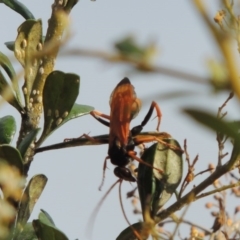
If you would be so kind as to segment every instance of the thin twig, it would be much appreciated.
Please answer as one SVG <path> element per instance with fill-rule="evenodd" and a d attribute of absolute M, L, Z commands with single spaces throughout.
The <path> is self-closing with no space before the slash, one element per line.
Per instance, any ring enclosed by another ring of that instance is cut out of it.
<path fill-rule="evenodd" d="M 240 149 L 238 145 L 236 143 L 233 148 L 232 154 L 230 160 L 226 163 L 223 165 L 219 167 L 208 177 L 184 196 L 182 197 L 176 202 L 170 206 L 166 209 L 157 214 L 155 218 L 155 222 L 158 223 L 165 219 L 169 216 L 175 212 L 179 210 L 187 204 L 189 204 L 189 203 L 197 200 L 197 195 L 209 186 L 213 184 L 216 180 L 231 170 L 235 163 L 238 158 Z"/>
<path fill-rule="evenodd" d="M 209 83 L 210 79 L 209 79 L 189 73 L 168 68 L 167 67 L 143 65 L 142 63 L 136 60 L 124 57 L 120 55 L 108 53 L 106 52 L 94 50 L 87 50 L 76 48 L 78 49 L 71 49 L 61 53 L 64 55 L 70 56 L 87 57 L 98 58 L 105 61 L 112 63 L 122 63 L 129 64 L 136 68 L 138 70 L 140 70 L 149 73 L 156 73 L 172 77 L 179 79 L 181 78 L 183 80 L 193 82 L 191 83 L 205 84 Z"/>
<path fill-rule="evenodd" d="M 173 240 L 175 235 L 176 235 L 178 229 L 186 213 L 189 208 L 190 204 L 186 206 L 181 216 L 177 222 L 176 226 L 170 239 L 171 240 Z"/>
<path fill-rule="evenodd" d="M 220 132 L 216 132 L 216 139 L 218 143 L 218 149 L 219 147 L 218 156 L 218 166 L 222 164 L 222 160 L 228 153 L 223 154 L 224 145 L 227 139 L 227 137 L 224 138 L 223 134 Z M 217 118 L 222 119 L 227 115 L 227 112 L 222 113 L 223 110 L 226 106 L 229 100 L 233 98 L 234 95 L 233 92 L 231 92 L 228 97 L 222 105 L 218 108 L 217 117 Z"/>
<path fill-rule="evenodd" d="M 196 174 L 195 177 L 209 171 L 213 170 L 215 168 L 210 168 L 205 170 L 204 170 Z"/>
<path fill-rule="evenodd" d="M 228 101 L 232 99 L 234 95 L 234 94 L 235 93 L 231 92 L 228 97 L 225 101 L 218 109 L 217 117 L 221 119 L 223 118 L 221 117 L 225 114 L 227 113 L 222 114 L 222 112 L 223 108 L 227 105 Z"/>
<path fill-rule="evenodd" d="M 142 240 L 142 238 L 139 234 L 137 230 L 135 229 L 129 221 L 128 219 L 125 211 L 123 205 L 121 190 L 121 186 L 123 181 L 122 179 L 120 180 L 119 181 L 119 197 L 121 209 L 123 213 L 125 219 L 129 226 L 132 230 L 135 236 L 140 240 Z"/>
<path fill-rule="evenodd" d="M 179 198 L 181 197 L 183 192 L 186 188 L 189 183 L 198 175 L 204 172 L 204 171 L 200 173 L 199 173 L 196 175 L 194 175 L 194 166 L 198 160 L 198 155 L 195 157 L 192 164 L 190 164 L 190 160 L 189 155 L 187 149 L 187 141 L 185 138 L 184 143 L 184 151 L 186 158 L 186 159 L 188 166 L 188 173 L 186 175 L 181 187 L 179 194 Z"/>
<path fill-rule="evenodd" d="M 212 232 L 207 229 L 199 225 L 192 222 L 193 221 L 187 221 L 189 220 L 182 219 L 181 222 L 191 226 L 193 226 L 203 231 L 204 231 L 205 235 L 207 235 L 212 234 L 210 233 Z M 172 223 L 176 222 L 175 219 L 175 218 L 174 216 L 174 220 L 167 220 L 159 224 L 163 225 L 168 223 Z"/>
<path fill-rule="evenodd" d="M 62 142 L 47 146 L 35 149 L 35 154 L 41 152 L 59 149 L 66 148 L 82 146 L 99 145 L 104 144 L 108 144 L 109 142 L 109 134 L 103 134 L 105 135 L 92 136 L 91 138 L 95 140 L 91 140 L 90 138 L 83 138 L 82 136 L 66 142 Z M 154 136 L 158 138 L 163 139 L 167 136 L 165 132 L 143 132 L 132 138 L 134 139 L 140 136 Z"/>
<path fill-rule="evenodd" d="M 223 186 L 219 188 L 213 190 L 205 193 L 200 194 L 202 195 L 196 196 L 196 199 L 198 199 L 211 195 L 215 193 L 224 191 L 225 190 L 239 186 L 240 186 L 240 182 L 239 182 L 232 184 Z"/>

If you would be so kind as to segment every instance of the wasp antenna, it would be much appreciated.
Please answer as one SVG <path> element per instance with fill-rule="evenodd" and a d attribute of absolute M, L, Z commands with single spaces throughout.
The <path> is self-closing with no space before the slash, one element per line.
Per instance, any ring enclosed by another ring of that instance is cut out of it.
<path fill-rule="evenodd" d="M 124 209 L 122 200 L 121 187 L 123 181 L 122 179 L 118 179 L 120 180 L 119 189 L 119 197 L 121 209 L 123 213 L 125 219 L 128 224 L 137 238 L 137 239 L 142 240 L 141 236 L 140 235 L 137 230 L 133 227 L 132 226 L 127 217 L 126 213 Z"/>
<path fill-rule="evenodd" d="M 92 232 L 94 225 L 96 217 L 104 201 L 113 188 L 120 182 L 121 182 L 121 179 L 118 179 L 108 190 L 101 199 L 97 205 L 94 209 L 88 221 L 88 222 L 87 226 L 88 225 L 86 234 L 89 239 L 91 239 Z"/>
<path fill-rule="evenodd" d="M 105 173 L 102 178 L 101 184 L 100 185 L 98 189 L 100 191 L 101 191 L 104 184 L 105 178 Z"/>
<path fill-rule="evenodd" d="M 92 141 L 92 138 L 89 136 L 90 132 L 87 134 L 83 134 L 80 136 L 76 138 L 66 138 L 65 137 L 64 142 L 68 142 L 83 138 L 84 138 L 84 137 L 88 139 L 91 138 L 90 140 Z M 85 137 L 87 136 L 90 138 Z"/>

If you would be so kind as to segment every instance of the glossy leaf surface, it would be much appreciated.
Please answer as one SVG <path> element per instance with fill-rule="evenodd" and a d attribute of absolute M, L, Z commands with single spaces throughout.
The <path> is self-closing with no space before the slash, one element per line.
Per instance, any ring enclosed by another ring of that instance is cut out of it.
<path fill-rule="evenodd" d="M 9 41 L 4 43 L 9 50 L 14 51 L 15 41 Z M 42 42 L 46 41 L 45 40 L 45 36 L 42 37 Z"/>
<path fill-rule="evenodd" d="M 57 240 L 68 240 L 68 239 L 64 233 L 63 233 L 55 227 L 51 218 L 49 218 L 49 215 L 44 211 L 39 214 L 39 219 L 37 220 L 33 220 L 33 226 L 38 237 L 38 239 L 42 239 Z"/>
<path fill-rule="evenodd" d="M 18 31 L 18 35 L 15 41 L 14 52 L 15 56 L 24 68 L 25 74 L 25 82 L 23 88 L 25 88 L 25 99 L 28 105 L 29 98 L 36 75 L 39 70 L 39 65 L 42 60 L 36 57 L 38 53 L 42 50 L 42 24 L 41 20 L 27 20 L 19 26 Z M 44 71 L 43 69 L 40 71 Z"/>
<path fill-rule="evenodd" d="M 16 124 L 15 119 L 11 116 L 4 116 L 6 117 L 0 118 L 0 145 L 3 144 L 7 144 L 11 143 L 12 140 L 15 134 L 16 130 Z"/>
<path fill-rule="evenodd" d="M 47 178 L 45 175 L 41 174 L 40 174 L 32 177 L 24 191 L 24 197 L 21 202 L 19 211 L 18 215 L 18 219 L 17 221 L 19 226 L 23 227 L 27 222 L 32 212 L 34 207 L 42 193 L 44 189 L 47 182 Z"/>
<path fill-rule="evenodd" d="M 19 151 L 15 148 L 11 146 L 6 144 L 7 145 L 1 145 L 0 148 L 0 157 L 1 161 L 5 161 L 7 163 L 12 166 L 15 166 L 22 174 L 23 170 L 23 163 L 21 155 Z"/>
<path fill-rule="evenodd" d="M 91 106 L 85 105 L 83 105 L 75 103 L 72 108 L 70 112 L 67 117 L 63 120 L 62 124 L 66 123 L 66 122 L 75 118 L 77 118 L 85 115 L 90 113 L 90 112 L 95 109 Z"/>
<path fill-rule="evenodd" d="M 133 227 L 136 231 L 140 232 L 142 229 L 142 222 L 138 222 L 138 223 L 133 224 L 130 226 L 129 226 L 120 233 L 116 239 L 117 240 L 138 240 L 138 239 L 135 235 L 133 231 Z"/>
<path fill-rule="evenodd" d="M 78 75 L 70 73 L 66 73 L 59 71 L 54 71 L 47 77 L 43 92 L 44 119 L 44 128 L 42 136 L 46 137 L 64 123 L 70 119 L 65 120 L 71 111 L 74 104 L 79 93 L 80 79 Z"/>
<path fill-rule="evenodd" d="M 34 129 L 27 135 L 26 136 L 21 142 L 18 147 L 18 149 L 20 152 L 21 153 L 22 157 L 24 157 L 27 150 L 30 146 L 30 145 L 35 139 L 40 129 L 39 127 L 38 129 Z"/>
<path fill-rule="evenodd" d="M 163 171 L 163 173 L 158 172 L 156 169 L 153 169 L 143 164 L 139 164 L 138 173 L 138 187 L 141 204 L 143 213 L 145 212 L 146 206 L 150 204 L 151 213 L 153 217 L 157 212 L 170 198 L 180 183 L 182 178 L 183 165 L 182 156 L 182 152 L 178 150 L 174 150 L 170 147 L 182 149 L 176 140 L 172 139 L 163 139 L 166 144 L 160 143 L 156 143 L 144 151 L 144 153 L 141 158 L 146 162 Z"/>
<path fill-rule="evenodd" d="M 41 222 L 45 222 L 44 223 L 49 225 L 50 226 L 56 227 L 55 226 L 55 224 L 52 218 L 45 210 L 41 209 L 41 213 L 39 215 L 39 219 Z"/>

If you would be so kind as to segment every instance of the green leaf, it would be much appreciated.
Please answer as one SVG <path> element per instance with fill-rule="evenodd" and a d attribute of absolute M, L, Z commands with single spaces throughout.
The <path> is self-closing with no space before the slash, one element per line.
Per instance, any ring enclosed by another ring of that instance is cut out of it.
<path fill-rule="evenodd" d="M 13 41 L 9 41 L 4 43 L 9 50 L 14 51 L 14 46 L 15 42 Z"/>
<path fill-rule="evenodd" d="M 207 65 L 209 72 L 211 82 L 210 82 L 216 91 L 223 90 L 230 90 L 231 88 L 229 78 L 230 77 L 228 71 L 227 67 L 225 63 L 216 61 L 217 60 L 210 59 L 207 61 Z"/>
<path fill-rule="evenodd" d="M 14 49 L 15 41 L 9 41 L 4 43 L 9 50 L 14 51 Z M 46 41 L 45 40 L 45 36 L 42 37 L 42 42 Z"/>
<path fill-rule="evenodd" d="M 61 125 L 62 125 L 68 121 L 73 119 L 76 118 L 83 116 L 90 113 L 90 112 L 95 109 L 92 106 L 84 105 L 79 104 L 75 103 L 72 108 L 70 112 L 67 116 L 63 121 Z"/>
<path fill-rule="evenodd" d="M 68 240 L 68 239 L 65 234 L 56 228 L 51 218 L 45 211 L 41 210 L 42 211 L 39 215 L 39 219 L 37 220 L 33 220 L 33 226 L 37 235 L 39 239 L 45 240 Z"/>
<path fill-rule="evenodd" d="M 16 0 L 0 0 L 0 3 L 3 3 L 13 10 L 20 14 L 21 15 L 26 19 L 34 19 L 34 16 L 33 15 L 27 8 L 24 4 Z"/>
<path fill-rule="evenodd" d="M 181 149 L 180 145 L 176 140 L 172 139 L 163 139 L 164 143 L 156 143 L 144 151 L 144 153 L 141 158 L 146 162 L 163 171 L 163 173 L 158 172 L 156 169 L 153 169 L 143 164 L 139 164 L 138 171 L 138 187 L 141 204 L 142 208 L 143 216 L 144 218 L 145 209 L 150 203 L 151 215 L 155 216 L 157 212 L 171 197 L 180 183 L 182 178 L 183 165 L 182 156 L 182 152 L 179 150 L 172 150 L 177 148 Z"/>
<path fill-rule="evenodd" d="M 42 60 L 39 58 L 37 56 L 42 49 L 42 24 L 41 20 L 27 20 L 19 26 L 18 31 L 18 35 L 15 42 L 14 51 L 15 56 L 24 68 L 25 72 L 25 80 L 24 84 L 23 89 L 25 89 L 24 93 L 26 103 L 29 104 L 29 98 L 36 75 L 39 70 L 39 65 Z"/>
<path fill-rule="evenodd" d="M 227 122 L 220 119 L 210 113 L 203 111 L 192 109 L 185 109 L 184 112 L 188 114 L 190 116 L 195 120 L 200 123 L 213 130 L 221 133 L 233 138 L 235 140 L 236 144 L 240 144 L 240 139 L 239 130 L 240 126 L 239 122 Z"/>
<path fill-rule="evenodd" d="M 16 78 L 16 74 L 14 69 L 10 61 L 6 55 L 1 52 L 0 53 L 0 64 L 2 67 L 6 72 L 11 80 L 14 80 L 12 79 Z"/>
<path fill-rule="evenodd" d="M 64 123 L 72 118 L 77 117 L 78 114 L 87 114 L 85 113 L 78 113 L 78 110 L 82 110 L 81 106 L 76 106 L 70 116 L 68 117 L 79 93 L 80 79 L 78 75 L 70 73 L 66 73 L 59 71 L 55 71 L 51 73 L 47 77 L 43 91 L 44 120 L 44 127 L 42 135 L 39 141 L 40 142 L 50 134 Z"/>
<path fill-rule="evenodd" d="M 12 86 L 15 94 L 14 95 L 16 98 L 16 100 L 21 108 L 22 110 L 22 105 L 21 96 L 18 83 L 18 80 L 17 80 L 15 71 L 10 61 L 7 56 L 0 52 L 0 64 L 6 72 L 7 73 L 9 77 L 12 82 Z"/>
<path fill-rule="evenodd" d="M 124 56 L 132 57 L 137 58 L 137 57 L 141 58 L 144 54 L 144 48 L 138 45 L 135 40 L 132 36 L 127 36 L 127 37 L 123 39 L 115 44 L 115 48 Z"/>
<path fill-rule="evenodd" d="M 68 240 L 67 236 L 64 233 L 57 229 L 49 226 L 43 223 L 39 220 L 33 220 L 33 226 L 35 230 L 36 234 L 38 237 L 38 239 L 48 240 Z"/>
<path fill-rule="evenodd" d="M 142 68 L 141 70 L 147 70 L 148 68 L 145 69 L 143 66 L 145 65 L 145 67 L 150 64 L 151 64 L 153 60 L 156 55 L 157 51 L 156 44 L 155 46 L 154 42 L 150 42 L 142 46 L 137 43 L 134 37 L 130 36 L 128 36 L 123 39 L 115 44 L 115 47 L 119 54 L 123 59 L 126 59 L 140 64 Z"/>
<path fill-rule="evenodd" d="M 16 97 L 15 96 L 13 89 L 11 87 L 5 77 L 0 70 L 0 94 L 3 98 L 4 99 L 10 104 L 14 107 L 20 112 L 24 111 L 23 110 L 22 106 L 19 103 Z"/>
<path fill-rule="evenodd" d="M 134 233 L 132 228 L 133 228 L 138 232 L 140 232 L 142 229 L 142 224 L 144 223 L 140 222 L 136 222 L 138 223 L 133 224 L 130 226 L 129 226 L 120 233 L 116 239 L 117 240 L 138 240 L 138 239 Z"/>
<path fill-rule="evenodd" d="M 25 225 L 29 218 L 32 212 L 35 205 L 42 193 L 44 189 L 47 182 L 47 178 L 45 175 L 41 174 L 40 174 L 32 177 L 24 191 L 24 196 L 20 204 L 19 212 L 18 213 L 17 226 L 21 226 L 21 228 Z"/>
<path fill-rule="evenodd" d="M 64 5 L 64 9 L 68 14 L 72 9 L 76 4 L 77 4 L 78 0 L 63 0 L 65 1 Z"/>
<path fill-rule="evenodd" d="M 20 172 L 23 173 L 23 163 L 21 155 L 19 151 L 15 148 L 11 146 L 6 144 L 0 146 L 0 161 L 7 162 L 9 165 L 14 166 L 19 169 Z"/>
<path fill-rule="evenodd" d="M 39 215 L 39 220 L 43 223 L 49 226 L 55 227 L 55 224 L 52 218 L 51 217 L 45 210 L 41 209 L 41 211 Z"/>
<path fill-rule="evenodd" d="M 16 130 L 16 124 L 15 119 L 11 116 L 6 116 L 2 118 L 0 118 L 0 144 L 7 144 L 11 143 L 12 140 L 15 134 Z"/>
<path fill-rule="evenodd" d="M 0 53 L 0 64 L 7 74 L 12 82 L 12 86 L 14 91 L 14 95 L 16 98 L 17 103 L 18 101 L 19 107 L 20 108 L 22 108 L 21 97 L 18 82 L 17 80 L 15 71 L 10 61 L 6 55 L 1 52 Z"/>
<path fill-rule="evenodd" d="M 27 135 L 25 137 L 21 142 L 18 147 L 18 149 L 20 152 L 23 158 L 24 158 L 25 154 L 27 150 L 30 146 L 33 141 L 35 140 L 38 133 L 40 129 L 41 128 L 36 128 L 38 129 L 34 129 Z"/>
<path fill-rule="evenodd" d="M 22 231 L 19 233 L 17 235 L 14 239 L 17 240 L 38 240 L 38 239 L 32 225 L 32 223 L 27 223 L 24 227 Z"/>

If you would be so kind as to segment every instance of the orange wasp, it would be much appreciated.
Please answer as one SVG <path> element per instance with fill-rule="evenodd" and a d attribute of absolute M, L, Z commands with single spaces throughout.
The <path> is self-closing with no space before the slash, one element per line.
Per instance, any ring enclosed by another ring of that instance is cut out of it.
<path fill-rule="evenodd" d="M 155 168 L 138 157 L 137 157 L 135 152 L 133 151 L 135 146 L 140 144 L 144 142 L 157 141 L 163 142 L 161 140 L 153 136 L 139 137 L 132 138 L 137 135 L 138 135 L 149 120 L 155 107 L 157 114 L 158 121 L 157 126 L 157 132 L 159 129 L 162 114 L 159 107 L 156 102 L 153 101 L 148 112 L 145 117 L 141 124 L 135 127 L 130 130 L 130 123 L 133 118 L 137 115 L 140 110 L 141 106 L 141 100 L 137 98 L 134 88 L 129 79 L 125 77 L 124 79 L 120 81 L 113 91 L 110 98 L 110 107 L 111 109 L 110 116 L 104 114 L 97 111 L 92 111 L 91 115 L 100 122 L 110 128 L 109 138 L 109 142 L 108 157 L 105 159 L 103 169 L 103 180 L 101 186 L 102 186 L 104 180 L 106 167 L 106 160 L 110 159 L 111 163 L 117 166 L 114 170 L 114 173 L 118 178 L 133 182 L 137 181 L 129 169 L 125 167 L 127 166 L 132 159 L 134 159 L 141 163 L 142 163 L 161 172 L 163 171 Z M 108 121 L 104 120 L 103 118 L 110 120 Z"/>

